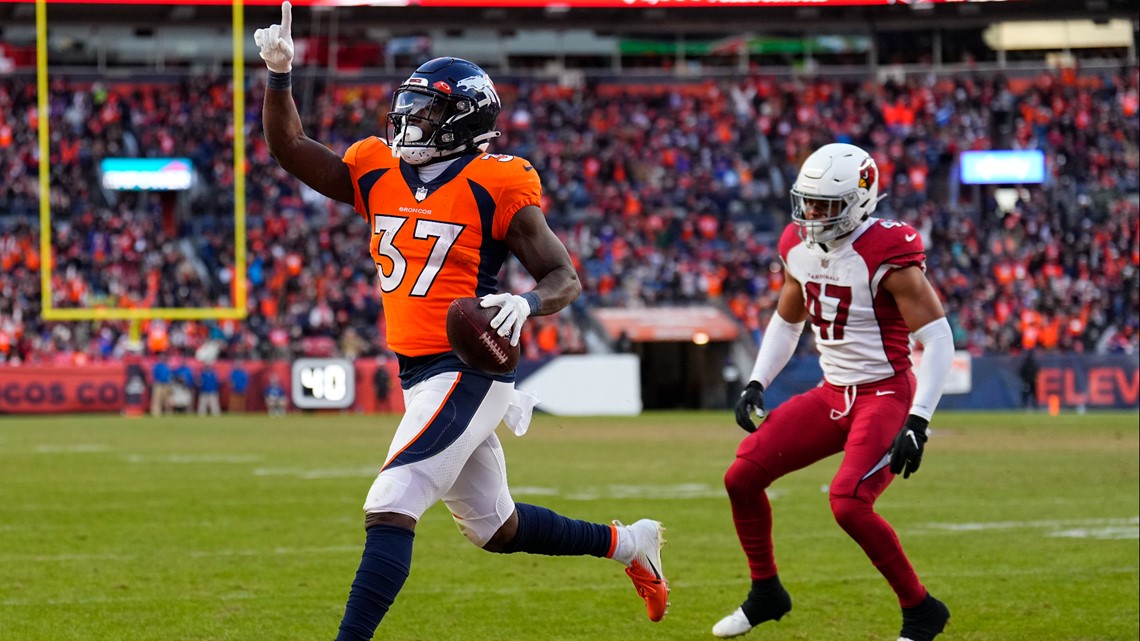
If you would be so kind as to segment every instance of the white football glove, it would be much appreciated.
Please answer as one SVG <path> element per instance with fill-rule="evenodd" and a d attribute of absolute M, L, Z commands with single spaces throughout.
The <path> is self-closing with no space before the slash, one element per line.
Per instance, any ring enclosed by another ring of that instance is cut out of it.
<path fill-rule="evenodd" d="M 291 3 L 287 0 L 282 5 L 282 15 L 281 24 L 275 24 L 267 28 L 256 30 L 254 34 L 255 43 L 260 49 L 260 56 L 265 62 L 269 70 L 278 73 L 286 73 L 291 71 L 291 65 L 294 55 L 294 45 L 291 35 Z"/>
<path fill-rule="evenodd" d="M 523 325 L 530 314 L 530 305 L 526 298 L 516 295 L 504 293 L 485 296 L 481 300 L 480 304 L 482 308 L 499 307 L 499 313 L 489 322 L 501 337 L 510 336 L 510 342 L 511 346 L 517 346 L 520 338 Z"/>

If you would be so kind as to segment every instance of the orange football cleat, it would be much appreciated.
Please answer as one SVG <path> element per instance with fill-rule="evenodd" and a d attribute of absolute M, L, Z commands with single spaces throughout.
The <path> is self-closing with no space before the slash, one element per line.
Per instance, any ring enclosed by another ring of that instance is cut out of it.
<path fill-rule="evenodd" d="M 639 596 L 645 601 L 648 618 L 655 622 L 661 621 L 667 612 L 669 603 L 668 598 L 669 590 L 668 583 L 663 573 L 660 551 L 665 542 L 662 535 L 665 529 L 660 522 L 647 519 L 642 519 L 628 526 L 627 530 L 634 538 L 636 553 L 626 568 L 626 572 L 633 582 Z M 615 526 L 622 527 L 620 521 L 614 521 Z"/>

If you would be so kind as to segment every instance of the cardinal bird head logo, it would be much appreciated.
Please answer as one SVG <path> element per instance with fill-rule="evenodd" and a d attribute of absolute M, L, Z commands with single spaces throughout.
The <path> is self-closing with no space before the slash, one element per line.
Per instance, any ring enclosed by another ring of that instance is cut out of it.
<path fill-rule="evenodd" d="M 871 158 L 867 158 L 861 166 L 859 173 L 859 180 L 858 185 L 860 189 L 870 189 L 875 183 L 877 179 L 877 169 L 874 162 Z"/>

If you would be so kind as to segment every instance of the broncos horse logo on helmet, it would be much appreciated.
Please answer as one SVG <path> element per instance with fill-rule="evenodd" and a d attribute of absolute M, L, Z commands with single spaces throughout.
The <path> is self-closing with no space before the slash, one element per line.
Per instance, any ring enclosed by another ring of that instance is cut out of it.
<path fill-rule="evenodd" d="M 478 65 L 459 58 L 443 57 L 424 62 L 394 93 L 388 119 L 388 137 L 394 155 L 413 165 L 421 165 L 463 154 L 482 150 L 487 142 L 502 134 L 494 129 L 502 105 L 490 77 Z"/>
<path fill-rule="evenodd" d="M 480 103 L 481 106 L 492 104 L 501 108 L 501 102 L 490 78 L 484 72 L 483 74 L 471 76 L 460 80 L 457 84 L 458 87 L 467 91 L 476 96 L 482 96 Z"/>

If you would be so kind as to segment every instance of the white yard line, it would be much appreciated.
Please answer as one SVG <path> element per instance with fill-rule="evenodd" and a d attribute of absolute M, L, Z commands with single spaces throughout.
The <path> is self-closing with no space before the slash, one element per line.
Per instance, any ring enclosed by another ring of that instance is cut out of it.
<path fill-rule="evenodd" d="M 269 549 L 228 549 L 203 551 L 193 550 L 185 552 L 185 556 L 192 558 L 213 558 L 267 556 L 294 556 L 351 552 L 360 552 L 362 548 L 358 545 L 344 545 L 340 546 L 326 546 L 291 548 L 281 547 Z M 106 561 L 118 562 L 150 559 L 154 555 L 146 554 L 94 553 L 90 554 L 20 555 L 9 554 L 0 555 L 0 563 L 17 562 L 73 562 Z"/>
<path fill-rule="evenodd" d="M 259 467 L 252 470 L 254 476 L 262 477 L 283 476 L 307 480 L 337 478 L 373 478 L 379 473 L 379 465 L 375 466 L 344 468 L 301 468 L 293 467 L 285 468 Z"/>
<path fill-rule="evenodd" d="M 1094 526 L 1135 526 L 1140 525 L 1140 516 L 1121 518 L 1067 519 L 1060 519 L 1013 521 L 976 522 L 956 523 L 927 523 L 919 526 L 923 528 L 955 532 L 983 531 L 1021 529 L 1049 529 Z"/>
<path fill-rule="evenodd" d="M 128 454 L 122 457 L 125 462 L 137 464 L 157 463 L 162 464 L 214 464 L 218 463 L 235 464 L 255 463 L 265 460 L 264 455 L 223 455 L 219 454 L 199 455 L 162 455 L 154 456 L 150 455 Z"/>
<path fill-rule="evenodd" d="M 100 453 L 112 451 L 113 447 L 102 444 L 75 444 L 63 445 L 51 444 L 35 446 L 32 450 L 36 453 L 56 454 L 63 453 Z"/>

